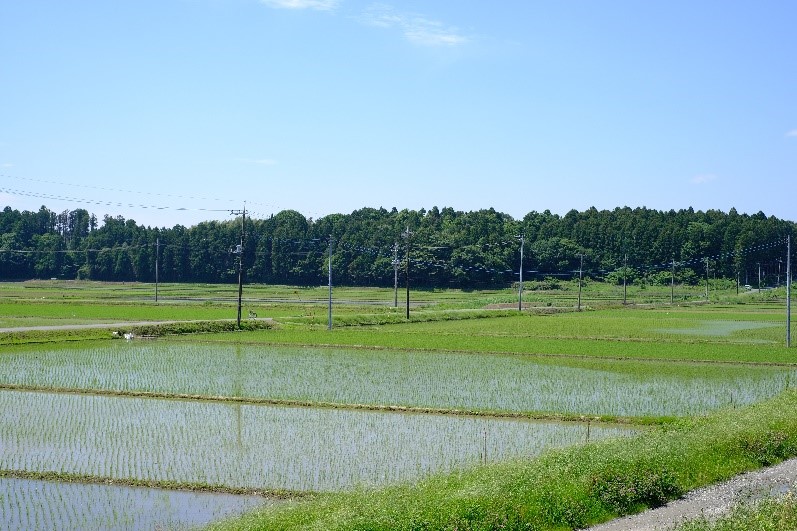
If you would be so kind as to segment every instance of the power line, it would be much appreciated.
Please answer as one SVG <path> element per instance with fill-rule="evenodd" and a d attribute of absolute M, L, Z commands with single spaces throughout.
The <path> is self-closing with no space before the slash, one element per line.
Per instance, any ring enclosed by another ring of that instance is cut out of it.
<path fill-rule="evenodd" d="M 197 207 L 167 206 L 159 205 L 150 205 L 127 203 L 118 201 L 89 199 L 51 194 L 45 193 L 31 192 L 20 190 L 0 187 L 0 192 L 6 193 L 12 195 L 62 201 L 67 201 L 75 203 L 118 207 L 123 208 L 137 208 L 159 210 L 192 211 L 217 212 L 226 212 L 230 209 L 216 209 Z"/>
<path fill-rule="evenodd" d="M 160 210 L 165 210 L 219 212 L 225 212 L 230 208 L 222 208 L 182 207 L 176 208 L 171 206 L 151 205 L 142 205 L 104 200 L 91 199 L 39 192 L 2 187 L 0 191 L 12 195 L 74 202 L 82 204 L 92 204 L 104 206 L 111 206 Z M 35 183 L 75 187 L 84 189 L 125 194 L 135 194 L 158 197 L 196 201 L 206 201 L 226 203 L 234 203 L 240 200 L 234 199 L 173 194 L 141 190 L 135 190 L 98 186 L 76 183 L 70 183 L 54 180 L 30 178 L 0 174 L 0 178 L 25 181 Z M 256 205 L 277 210 L 279 205 L 248 201 L 249 205 Z M 254 215 L 265 218 L 273 213 L 266 214 L 249 210 L 250 216 Z M 323 215 L 315 212 L 305 212 L 317 216 Z"/>
<path fill-rule="evenodd" d="M 38 179 L 15 176 L 4 175 L 0 175 L 0 177 L 39 183 L 74 187 L 79 188 L 106 191 L 129 194 L 135 194 L 162 197 L 208 201 L 233 202 L 233 199 L 212 198 L 197 196 L 188 196 L 176 194 L 171 194 L 141 190 L 134 190 L 97 186 L 78 183 L 73 183 L 61 182 L 53 180 Z"/>

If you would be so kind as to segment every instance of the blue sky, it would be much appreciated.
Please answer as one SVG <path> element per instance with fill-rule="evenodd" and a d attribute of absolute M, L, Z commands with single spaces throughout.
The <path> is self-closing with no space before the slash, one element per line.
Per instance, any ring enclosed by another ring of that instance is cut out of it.
<path fill-rule="evenodd" d="M 289 208 L 314 218 L 369 207 L 417 209 L 448 206 L 465 211 L 491 207 L 519 219 L 531 211 L 632 207 L 759 212 L 796 221 L 797 140 L 797 1 L 498 1 L 215 0 L 99 1 L 0 0 L 0 204 L 23 210 L 84 208 L 98 215 L 120 215 L 149 226 L 192 225 L 204 219 L 230 219 L 229 210 L 245 207 L 258 218 Z"/>

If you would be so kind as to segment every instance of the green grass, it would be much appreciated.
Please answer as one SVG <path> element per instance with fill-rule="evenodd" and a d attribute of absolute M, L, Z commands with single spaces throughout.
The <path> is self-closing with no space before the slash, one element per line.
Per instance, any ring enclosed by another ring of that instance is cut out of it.
<path fill-rule="evenodd" d="M 137 304 L 108 302 L 99 305 L 93 301 L 25 301 L 21 302 L 0 302 L 0 327 L 37 326 L 57 324 L 73 324 L 91 322 L 144 321 L 169 320 L 201 320 L 235 318 L 236 313 L 229 308 L 211 304 L 205 305 L 193 305 L 163 304 L 151 302 Z"/>
<path fill-rule="evenodd" d="M 552 356 L 595 357 L 618 359 L 633 359 L 794 364 L 797 360 L 793 353 L 783 347 L 783 341 L 775 341 L 774 337 L 765 343 L 759 343 L 760 337 L 738 339 L 734 336 L 707 337 L 699 334 L 692 336 L 680 334 L 647 337 L 637 334 L 627 337 L 616 335 L 609 337 L 583 337 L 585 329 L 596 334 L 600 332 L 594 317 L 601 312 L 578 314 L 582 321 L 579 333 L 577 328 L 567 329 L 552 335 L 547 322 L 559 319 L 562 315 L 542 316 L 528 315 L 487 319 L 336 328 L 331 331 L 303 327 L 281 328 L 263 333 L 240 333 L 235 335 L 235 341 L 259 343 L 305 345 L 327 345 L 403 349 L 501 353 Z M 205 336 L 206 340 L 229 341 L 233 339 L 230 335 Z M 751 331 L 750 335 L 776 334 L 767 329 Z M 643 310 L 627 310 L 629 317 Z M 564 324 L 578 323 L 571 320 Z"/>
<path fill-rule="evenodd" d="M 713 520 L 703 517 L 692 520 L 677 526 L 674 531 L 792 531 L 797 528 L 797 499 L 793 493 L 788 493 L 783 497 L 771 498 L 762 500 L 758 502 L 743 503 L 735 507 L 729 514 Z"/>
<path fill-rule="evenodd" d="M 378 490 L 361 490 L 256 512 L 218 525 L 214 529 L 322 530 L 497 529 L 574 529 L 660 505 L 686 491 L 729 478 L 737 473 L 775 463 L 797 454 L 797 392 L 789 391 L 771 400 L 738 410 L 727 410 L 707 416 L 682 421 L 677 425 L 646 432 L 631 440 L 606 441 L 549 452 L 536 459 L 515 460 L 434 477 L 414 485 L 400 485 Z"/>
<path fill-rule="evenodd" d="M 22 282 L 0 282 L 0 298 L 31 300 L 38 299 L 128 301 L 155 300 L 155 283 L 119 283 L 88 281 L 51 281 L 41 280 Z M 278 302 L 296 303 L 325 302 L 328 297 L 328 286 L 301 287 L 278 285 L 245 284 L 243 298 L 254 301 L 269 299 Z M 205 299 L 233 301 L 237 299 L 237 284 L 161 283 L 158 287 L 159 300 L 164 301 L 199 301 Z M 457 290 L 413 289 L 413 303 L 455 303 L 465 302 L 478 298 L 489 298 L 502 293 L 511 295 L 511 290 L 495 290 L 472 292 Z M 392 305 L 394 293 L 392 288 L 334 287 L 334 297 L 347 300 L 372 303 L 379 302 L 387 306 Z"/>
<path fill-rule="evenodd" d="M 35 300 L 56 300 L 155 301 L 155 283 L 117 283 L 90 281 L 33 280 L 25 282 L 0 282 L 0 299 Z M 433 305 L 450 309 L 483 307 L 490 304 L 517 305 L 517 289 L 511 288 L 474 291 L 470 290 L 429 288 L 412 285 L 411 298 L 412 304 Z M 328 296 L 328 286 L 301 287 L 274 285 L 248 284 L 244 286 L 244 298 L 253 302 L 262 301 L 290 303 L 325 303 Z M 205 284 L 161 283 L 158 287 L 159 298 L 163 301 L 177 301 L 188 302 L 209 299 L 220 301 L 234 301 L 237 297 L 237 284 Z M 576 306 L 579 286 L 576 282 L 563 282 L 558 290 L 535 290 L 535 282 L 526 283 L 523 300 L 533 306 Z M 339 300 L 392 306 L 394 295 L 393 288 L 349 287 L 334 286 L 333 297 Z M 588 306 L 619 305 L 623 300 L 623 287 L 596 282 L 585 282 L 582 292 L 582 302 Z M 626 303 L 631 304 L 670 303 L 670 286 L 629 286 Z M 783 297 L 783 290 L 773 290 L 764 294 L 743 293 L 737 296 L 735 289 L 715 290 L 711 288 L 711 302 L 722 300 L 746 302 L 770 300 L 774 297 Z M 676 286 L 675 302 L 699 302 L 705 299 L 704 286 Z M 403 304 L 405 293 L 401 288 L 398 301 Z"/>

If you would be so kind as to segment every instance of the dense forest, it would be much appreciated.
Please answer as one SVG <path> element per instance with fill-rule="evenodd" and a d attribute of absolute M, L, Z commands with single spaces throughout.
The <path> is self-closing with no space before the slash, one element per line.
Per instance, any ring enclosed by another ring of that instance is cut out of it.
<path fill-rule="evenodd" d="M 102 222 L 83 208 L 56 213 L 43 206 L 36 212 L 14 210 L 7 206 L 0 214 L 0 280 L 51 278 L 154 282 L 157 274 L 160 282 L 237 282 L 238 259 L 242 259 L 246 283 L 326 285 L 330 252 L 333 281 L 336 285 L 393 286 L 395 272 L 403 283 L 408 266 L 413 285 L 432 288 L 472 288 L 509 286 L 518 280 L 522 246 L 524 280 L 569 279 L 578 275 L 615 282 L 627 280 L 668 283 L 673 273 L 677 282 L 694 283 L 707 276 L 738 279 L 743 283 L 757 284 L 760 273 L 768 286 L 786 279 L 786 237 L 795 235 L 795 223 L 758 213 L 753 215 L 716 211 L 630 209 L 571 211 L 564 215 L 533 212 L 518 220 L 492 209 L 464 212 L 449 208 L 414 211 L 365 208 L 346 214 L 333 214 L 314 220 L 289 209 L 262 220 L 245 217 L 223 221 L 206 221 L 191 227 L 151 228 L 122 217 L 103 216 Z"/>

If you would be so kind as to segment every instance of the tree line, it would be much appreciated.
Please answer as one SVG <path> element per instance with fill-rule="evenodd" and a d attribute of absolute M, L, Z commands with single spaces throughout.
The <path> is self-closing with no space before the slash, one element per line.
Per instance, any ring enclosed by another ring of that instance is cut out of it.
<path fill-rule="evenodd" d="M 756 284 L 761 273 L 767 286 L 785 280 L 786 238 L 795 234 L 795 223 L 760 213 L 751 215 L 710 210 L 704 212 L 687 209 L 663 211 L 628 207 L 603 210 L 570 211 L 563 216 L 549 212 L 530 212 L 520 220 L 491 209 L 465 212 L 451 208 L 411 210 L 363 208 L 348 214 L 332 214 L 315 220 L 293 210 L 284 210 L 265 219 L 242 218 L 203 222 L 191 227 L 154 228 L 137 224 L 133 219 L 105 215 L 101 222 L 84 208 L 56 213 L 43 206 L 36 212 L 15 210 L 7 206 L 0 214 L 0 279 L 51 278 L 154 282 L 157 278 L 163 282 L 237 283 L 239 257 L 248 283 L 303 285 L 326 285 L 330 256 L 334 284 L 356 286 L 392 286 L 397 274 L 404 281 L 407 267 L 414 286 L 434 288 L 473 288 L 509 286 L 518 280 L 522 238 L 524 280 L 540 280 L 584 276 L 614 282 L 631 281 L 670 282 L 672 274 L 679 283 L 698 283 L 709 271 L 712 277 L 740 279 L 742 283 Z"/>

